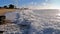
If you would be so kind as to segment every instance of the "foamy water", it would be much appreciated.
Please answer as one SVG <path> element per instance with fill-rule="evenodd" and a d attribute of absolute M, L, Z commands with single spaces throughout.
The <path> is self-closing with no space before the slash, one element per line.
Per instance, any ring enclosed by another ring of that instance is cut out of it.
<path fill-rule="evenodd" d="M 5 14 L 6 15 L 6 19 L 10 20 L 15 23 L 14 24 L 17 24 L 18 26 L 21 27 L 22 29 L 19 30 L 23 30 L 23 33 L 22 34 L 60 34 L 59 32 L 60 32 L 60 11 L 59 10 L 55 10 L 55 9 L 52 10 L 51 8 L 50 10 L 47 9 L 47 10 L 21 10 L 22 11 L 18 10 L 14 12 L 9 12 Z M 21 23 L 22 25 L 26 25 L 25 27 L 21 27 Z M 26 26 L 27 26 L 27 27 Z M 24 30 L 23 29 L 24 29 Z"/>

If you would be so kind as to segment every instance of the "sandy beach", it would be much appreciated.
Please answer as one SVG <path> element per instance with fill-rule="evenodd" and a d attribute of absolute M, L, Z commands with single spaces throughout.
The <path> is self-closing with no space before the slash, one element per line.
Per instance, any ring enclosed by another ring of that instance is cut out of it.
<path fill-rule="evenodd" d="M 0 15 L 2 15 L 7 12 L 11 12 L 17 10 L 15 9 L 0 9 Z"/>

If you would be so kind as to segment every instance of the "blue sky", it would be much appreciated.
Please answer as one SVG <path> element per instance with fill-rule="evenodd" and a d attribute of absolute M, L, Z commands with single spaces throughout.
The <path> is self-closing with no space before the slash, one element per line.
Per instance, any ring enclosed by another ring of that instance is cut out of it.
<path fill-rule="evenodd" d="M 16 5 L 18 7 L 23 7 L 36 8 L 60 8 L 60 0 L 0 0 L 0 6 L 2 6 L 12 4 Z"/>

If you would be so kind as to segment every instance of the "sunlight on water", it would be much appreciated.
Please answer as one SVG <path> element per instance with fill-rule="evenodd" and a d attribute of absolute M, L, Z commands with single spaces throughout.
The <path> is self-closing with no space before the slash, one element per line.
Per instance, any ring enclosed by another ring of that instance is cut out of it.
<path fill-rule="evenodd" d="M 59 13 L 55 15 L 58 17 L 56 18 L 60 19 L 60 13 Z"/>
<path fill-rule="evenodd" d="M 23 10 L 21 11 L 17 11 L 9 13 L 9 12 L 4 15 L 6 15 L 6 19 L 9 19 L 13 21 L 14 23 L 19 25 L 21 31 L 22 30 L 23 30 L 22 33 L 23 34 L 34 34 L 32 33 L 37 34 L 54 34 L 52 33 L 56 34 L 60 34 L 59 31 L 60 33 L 60 14 L 59 13 L 60 11 L 56 10 Z M 27 26 L 28 24 L 29 26 Z M 58 19 L 58 17 L 59 17 L 59 18 Z M 16 21 L 15 22 L 15 20 L 16 20 Z M 29 25 L 29 24 L 30 24 L 31 25 Z M 22 25 L 22 26 L 21 27 L 21 25 Z"/>
<path fill-rule="evenodd" d="M 60 13 L 56 14 L 59 16 L 60 16 Z"/>

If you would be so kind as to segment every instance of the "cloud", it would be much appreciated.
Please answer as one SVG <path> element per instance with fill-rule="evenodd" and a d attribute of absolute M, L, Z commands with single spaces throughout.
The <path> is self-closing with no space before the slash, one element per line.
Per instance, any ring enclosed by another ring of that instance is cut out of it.
<path fill-rule="evenodd" d="M 38 5 L 36 6 L 28 6 L 28 8 L 33 9 L 48 9 L 52 6 L 48 5 Z"/>
<path fill-rule="evenodd" d="M 26 6 L 23 7 L 27 7 L 31 9 L 46 9 L 50 8 L 50 6 L 51 4 L 46 2 L 49 0 L 45 0 L 47 1 L 40 4 L 36 2 L 32 2 L 30 3 Z"/>
<path fill-rule="evenodd" d="M 42 2 L 38 3 L 40 2 L 33 2 L 33 1 L 29 3 L 28 2 L 26 6 L 26 4 L 21 7 L 26 7 L 32 9 L 41 9 L 48 8 L 50 4 L 49 5 L 49 0 L 45 0 L 41 3 Z M 16 6 L 20 7 L 18 5 L 18 1 L 21 1 L 19 0 L 13 0 L 11 1 L 15 2 Z"/>
<path fill-rule="evenodd" d="M 44 0 L 46 1 L 40 4 L 36 2 L 32 2 L 30 3 L 26 6 L 24 7 L 27 7 L 31 9 L 60 9 L 60 6 L 59 6 L 55 4 L 55 5 L 52 3 L 50 3 L 50 0 Z"/>
<path fill-rule="evenodd" d="M 32 9 L 60 9 L 60 7 L 55 4 L 54 6 L 53 1 L 58 1 L 56 0 L 45 0 L 45 1 L 40 3 L 38 2 L 33 2 L 33 1 L 29 3 L 26 5 L 26 4 L 21 7 L 26 7 Z"/>

